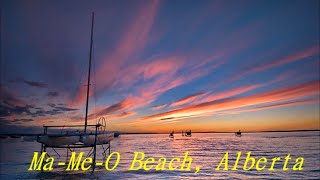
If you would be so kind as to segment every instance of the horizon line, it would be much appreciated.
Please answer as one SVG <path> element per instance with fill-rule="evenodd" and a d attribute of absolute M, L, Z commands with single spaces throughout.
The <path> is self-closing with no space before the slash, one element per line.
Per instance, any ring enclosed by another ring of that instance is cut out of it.
<path fill-rule="evenodd" d="M 279 130 L 261 131 L 241 131 L 241 133 L 264 133 L 281 132 L 302 132 L 319 131 L 320 133 L 320 129 L 307 129 L 305 130 Z M 167 133 L 148 132 L 125 132 L 111 131 L 108 133 L 118 133 L 122 135 L 129 134 L 127 135 L 134 134 L 169 134 Z M 42 135 L 42 133 L 37 133 L 33 134 L 29 133 L 22 134 L 24 133 L 15 133 L 9 134 L 11 133 L 7 133 L 5 134 L 0 134 L 0 136 L 11 136 L 15 135 L 20 136 L 35 136 Z M 236 133 L 233 131 L 194 131 L 196 132 L 191 132 L 194 133 L 200 134 L 203 133 Z M 176 133 L 181 133 L 180 131 Z"/>

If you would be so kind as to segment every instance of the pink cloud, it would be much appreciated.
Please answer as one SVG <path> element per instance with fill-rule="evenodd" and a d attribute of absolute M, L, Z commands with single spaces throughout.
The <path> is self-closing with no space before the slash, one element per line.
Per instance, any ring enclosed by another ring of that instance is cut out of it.
<path fill-rule="evenodd" d="M 251 67 L 252 68 L 247 69 L 247 73 L 253 73 L 262 71 L 276 67 L 286 64 L 301 60 L 302 60 L 309 57 L 314 56 L 319 54 L 319 47 L 317 46 L 316 46 L 297 52 L 294 53 L 279 59 L 272 61 L 269 63 L 267 63 Z"/>
<path fill-rule="evenodd" d="M 160 110 L 167 106 L 167 104 L 163 104 L 161 105 L 160 105 L 152 107 L 152 110 Z"/>
<path fill-rule="evenodd" d="M 206 102 L 167 112 L 153 115 L 140 118 L 138 121 L 158 120 L 167 119 L 179 118 L 184 117 L 193 117 L 202 116 L 206 114 L 211 114 L 216 112 L 255 105 L 259 105 L 269 103 L 274 103 L 287 101 L 291 101 L 305 97 L 313 95 L 319 95 L 319 81 L 313 81 L 309 82 L 296 85 L 280 88 L 273 90 L 247 96 L 243 97 L 229 99 L 218 101 L 214 101 Z"/>
<path fill-rule="evenodd" d="M 80 86 L 75 96 L 70 98 L 72 99 L 71 102 L 68 102 L 68 107 L 77 107 L 82 105 L 86 102 L 87 92 L 87 86 Z M 91 87 L 91 90 L 89 94 L 89 96 L 90 98 L 93 94 L 93 90 Z"/>
<path fill-rule="evenodd" d="M 244 93 L 258 88 L 262 86 L 260 85 L 256 84 L 258 85 L 253 85 L 245 86 L 230 90 L 221 92 L 219 93 L 213 94 L 201 100 L 203 102 L 213 101 L 215 100 L 222 99 L 230 97 L 237 95 L 242 94 Z"/>
<path fill-rule="evenodd" d="M 209 72 L 218 67 L 222 63 L 213 61 L 213 62 L 207 61 L 208 57 L 204 57 L 203 59 L 199 59 L 199 61 L 205 60 L 206 62 L 196 68 L 194 66 L 198 62 L 187 61 L 192 58 L 190 58 L 183 56 L 159 56 L 161 57 L 156 57 L 144 66 L 140 65 L 137 65 L 129 67 L 122 79 L 117 80 L 120 82 L 122 81 L 126 85 L 130 85 L 139 79 L 139 74 L 142 75 L 144 81 L 143 85 L 132 89 L 131 93 L 126 96 L 126 99 L 133 103 L 129 107 L 128 105 L 128 110 L 131 110 L 146 106 L 156 100 L 158 96 L 167 91 L 174 88 L 189 82 L 197 78 L 201 77 L 205 75 Z M 189 72 L 187 77 L 184 73 L 179 73 L 180 70 Z M 210 66 L 207 64 L 214 64 Z"/>
<path fill-rule="evenodd" d="M 104 88 L 112 83 L 114 76 L 112 76 L 109 78 L 105 76 L 106 74 L 110 75 L 115 74 L 120 70 L 128 63 L 132 62 L 132 57 L 133 57 L 143 50 L 147 43 L 147 40 L 156 16 L 160 5 L 160 1 L 156 0 L 148 1 L 148 3 L 140 8 L 138 12 L 131 22 L 127 29 L 129 29 L 123 35 L 121 40 L 119 41 L 118 46 L 114 49 L 113 53 L 105 58 L 104 62 L 99 69 L 97 75 L 102 78 L 98 78 L 98 84 L 103 84 L 99 88 Z"/>
<path fill-rule="evenodd" d="M 17 98 L 17 93 L 16 93 L 13 91 L 8 89 L 3 86 L 0 86 L 0 90 L 1 98 L 2 101 L 13 105 L 15 106 L 17 105 L 22 106 L 28 104 L 22 100 Z"/>
<path fill-rule="evenodd" d="M 222 83 L 225 84 L 234 81 L 243 77 L 246 75 L 254 73 L 257 73 L 277 67 L 290 63 L 303 60 L 309 57 L 319 55 L 319 46 L 314 46 L 310 48 L 309 48 L 290 54 L 279 59 L 276 59 L 270 62 L 265 63 L 252 66 L 244 69 L 239 73 L 231 77 Z"/>
<path fill-rule="evenodd" d="M 101 116 L 110 115 L 115 113 L 121 111 L 127 110 L 133 103 L 132 99 L 126 99 L 122 101 L 120 101 L 120 102 L 107 107 L 103 109 L 102 109 L 96 113 L 97 116 Z"/>
<path fill-rule="evenodd" d="M 306 100 L 300 100 L 288 102 L 280 103 L 278 103 L 270 105 L 263 106 L 252 108 L 247 109 L 243 109 L 239 110 L 239 109 L 230 110 L 226 111 L 218 112 L 218 114 L 240 114 L 240 113 L 256 111 L 269 109 L 282 107 L 291 106 L 301 105 L 308 104 L 319 103 L 320 101 L 320 99 L 308 99 Z"/>
<path fill-rule="evenodd" d="M 145 79 L 149 79 L 154 77 L 160 74 L 167 74 L 174 73 L 183 66 L 184 62 L 184 59 L 179 57 L 172 56 L 165 59 L 161 58 L 155 60 L 142 66 L 143 66 L 143 74 Z"/>
<path fill-rule="evenodd" d="M 195 79 L 206 75 L 225 63 L 231 57 L 247 48 L 251 45 L 256 42 L 257 38 L 248 38 L 244 36 L 254 31 L 259 23 L 251 24 L 231 33 L 228 37 L 223 39 L 223 42 L 217 44 L 211 52 L 203 54 L 202 49 L 196 49 L 191 52 L 184 53 L 181 51 L 168 54 L 164 54 L 144 59 L 140 59 L 139 55 L 149 43 L 150 35 L 160 5 L 158 1 L 151 1 L 143 6 L 132 19 L 127 27 L 128 31 L 125 32 L 111 53 L 106 55 L 96 74 L 97 80 L 96 85 L 98 93 L 104 93 L 106 89 L 112 88 L 120 91 L 131 90 L 129 94 L 123 95 L 125 99 L 131 102 L 123 110 L 132 110 L 143 107 L 153 102 L 163 93 L 169 90 L 190 82 Z M 79 90 L 76 100 L 74 104 L 80 105 L 85 102 L 85 98 L 80 93 L 85 94 Z M 142 83 L 141 87 L 133 87 L 138 83 Z M 176 102 L 171 106 L 177 106 Z M 190 97 L 190 101 L 195 100 Z"/>

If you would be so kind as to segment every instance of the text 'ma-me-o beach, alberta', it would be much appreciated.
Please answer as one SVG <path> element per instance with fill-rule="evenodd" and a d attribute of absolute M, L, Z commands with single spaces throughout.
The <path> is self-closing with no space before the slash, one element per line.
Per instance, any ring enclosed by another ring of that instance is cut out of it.
<path fill-rule="evenodd" d="M 285 0 L 281 1 L 269 0 L 224 0 L 134 0 L 106 0 L 71 0 L 67 1 L 35 0 L 26 1 L 12 0 L 1 0 L 0 5 L 0 147 L 0 179 L 202 179 L 320 179 L 320 140 L 319 100 L 320 93 L 319 30 L 319 0 Z"/>

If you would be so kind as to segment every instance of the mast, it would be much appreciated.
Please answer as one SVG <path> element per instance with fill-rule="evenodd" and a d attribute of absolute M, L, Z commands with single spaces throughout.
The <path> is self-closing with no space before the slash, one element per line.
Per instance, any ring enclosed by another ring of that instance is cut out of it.
<path fill-rule="evenodd" d="M 92 16 L 91 33 L 90 47 L 89 60 L 89 67 L 88 74 L 87 89 L 86 106 L 85 119 L 85 123 L 84 132 L 86 133 L 87 126 L 88 112 L 89 97 L 90 87 L 90 82 L 91 66 L 92 57 L 93 43 L 93 35 L 94 19 L 94 12 L 92 12 Z"/>

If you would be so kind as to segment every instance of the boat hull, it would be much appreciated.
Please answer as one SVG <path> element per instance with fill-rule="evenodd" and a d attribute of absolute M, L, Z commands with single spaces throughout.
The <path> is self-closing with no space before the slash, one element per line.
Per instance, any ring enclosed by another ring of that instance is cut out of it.
<path fill-rule="evenodd" d="M 105 134 L 101 134 L 97 135 L 96 145 L 107 144 L 112 140 L 114 139 L 114 133 L 109 133 Z M 95 141 L 95 135 L 83 135 L 85 136 L 81 136 L 80 141 L 81 142 L 85 145 L 87 146 L 91 146 L 94 145 Z"/>
<path fill-rule="evenodd" d="M 44 144 L 47 146 L 57 147 L 60 146 L 72 145 L 79 142 L 80 140 L 80 136 L 52 136 L 45 135 L 38 137 L 37 142 Z"/>

